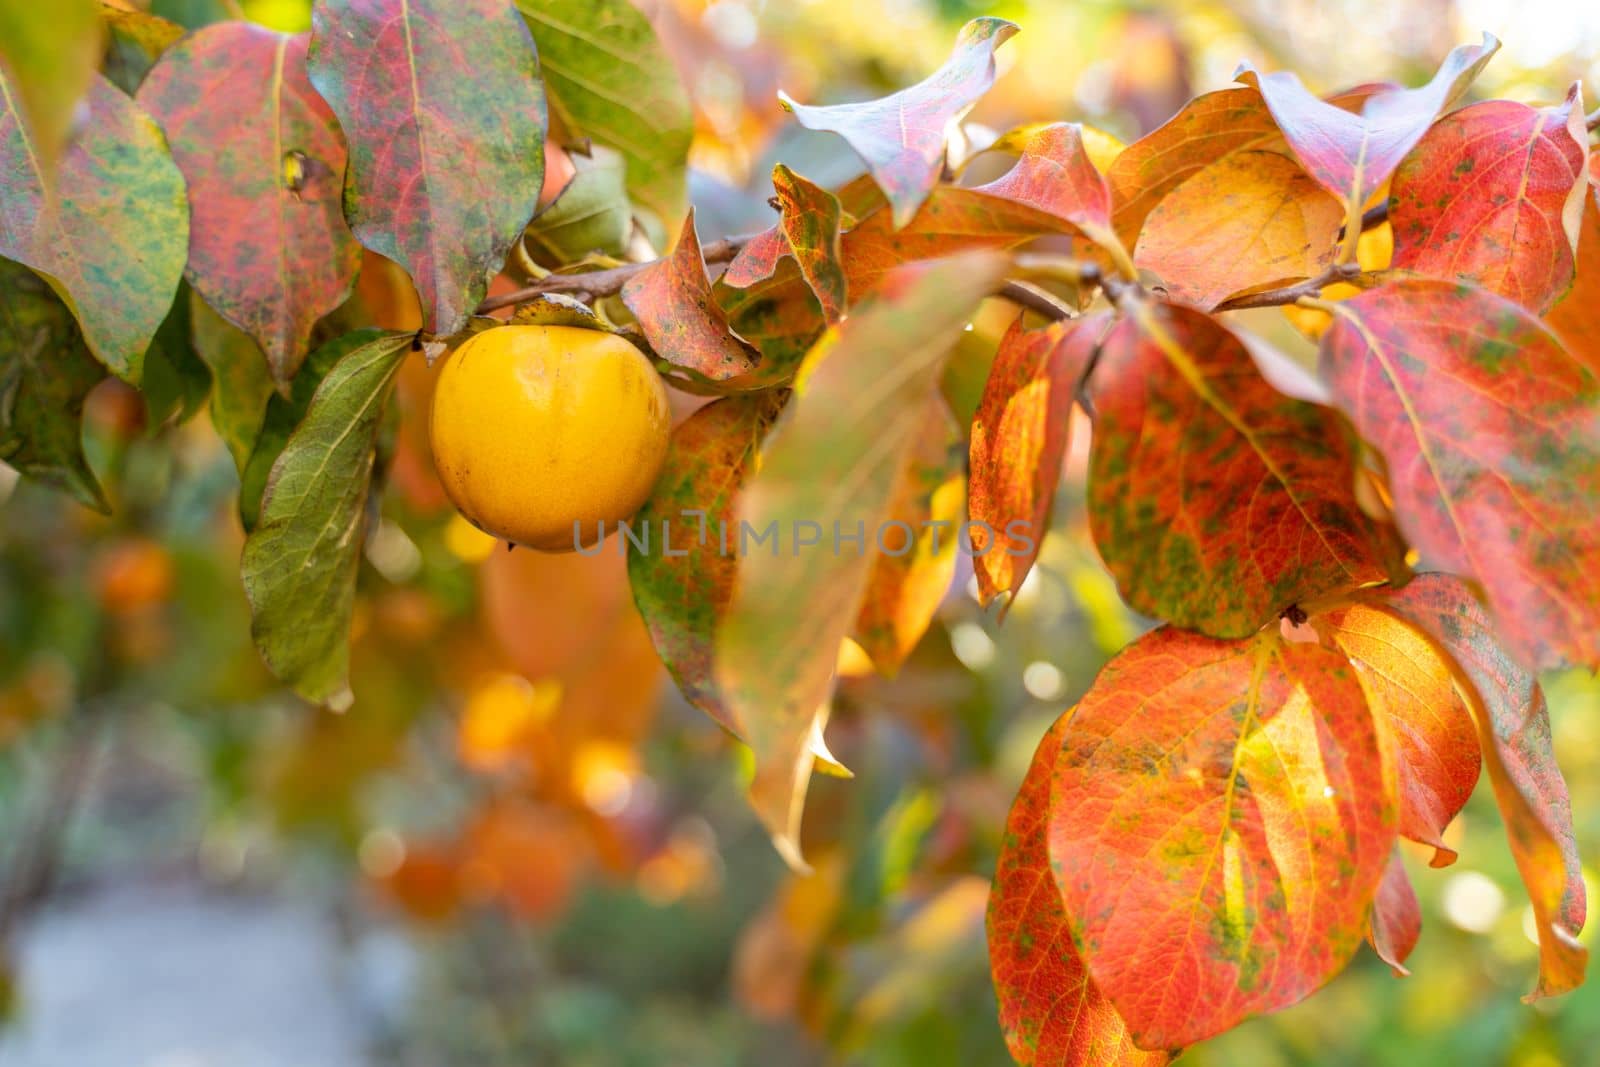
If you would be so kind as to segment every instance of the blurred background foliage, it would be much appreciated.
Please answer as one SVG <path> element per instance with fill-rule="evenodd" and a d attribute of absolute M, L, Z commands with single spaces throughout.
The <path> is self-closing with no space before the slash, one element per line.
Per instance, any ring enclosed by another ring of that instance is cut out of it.
<path fill-rule="evenodd" d="M 989 984 L 982 917 L 1004 815 L 1039 736 L 1144 623 L 1125 612 L 1086 538 L 1081 505 L 1085 432 L 1079 432 L 1041 561 L 1002 625 L 978 611 L 964 560 L 934 625 L 896 679 L 869 677 L 848 649 L 829 744 L 857 778 L 816 782 L 804 827 L 813 875 L 786 873 L 742 800 L 749 769 L 741 749 L 672 692 L 631 603 L 621 558 L 507 553 L 450 512 L 426 457 L 427 370 L 418 360 L 402 376 L 383 513 L 364 554 L 353 669 L 356 708 L 340 717 L 307 709 L 277 690 L 252 649 L 239 577 L 234 465 L 206 422 L 146 411 L 138 395 L 109 380 L 90 398 L 85 431 L 93 468 L 114 499 L 115 517 L 103 519 L 0 470 L 0 945 L 10 954 L 45 901 L 59 908 L 116 885 L 200 885 L 214 893 L 295 898 L 325 913 L 352 970 L 376 1062 L 410 1065 L 985 1065 L 1006 1063 Z M 980 12 L 1014 19 L 1025 31 L 1000 53 L 1001 79 L 971 118 L 973 140 L 1024 121 L 1076 118 L 1128 140 L 1157 125 L 1193 94 L 1227 84 L 1239 59 L 1298 70 L 1316 89 L 1425 77 L 1448 48 L 1487 29 L 1506 42 L 1476 91 L 1553 102 L 1574 78 L 1600 84 L 1600 6 L 1561 0 L 1199 0 L 1163 3 L 910 0 L 656 0 L 650 9 L 696 100 L 693 190 L 703 239 L 766 224 L 769 167 L 779 157 L 820 182 L 842 181 L 860 168 L 835 142 L 786 122 L 774 92 L 827 102 L 876 95 L 915 81 L 943 60 L 957 26 Z M 1450 831 L 1461 862 L 1441 872 L 1410 855 L 1427 925 L 1408 978 L 1398 980 L 1368 952 L 1311 1004 L 1247 1025 L 1186 1055 L 1191 1064 L 1600 1064 L 1600 983 L 1532 1008 L 1519 1002 L 1535 970 L 1530 917 L 1488 796 L 1479 795 Z M 1600 855 L 1600 690 L 1591 678 L 1549 679 L 1558 752 L 1570 782 L 1584 856 Z M 309 25 L 306 0 L 153 0 L 154 11 L 191 27 L 239 15 L 292 31 Z M 964 339 L 951 399 L 969 405 L 1011 311 L 993 305 Z M 391 326 L 416 325 L 406 285 L 373 260 L 356 296 Z M 29 1012 L 27 969 L 0 985 L 20 1026 Z"/>

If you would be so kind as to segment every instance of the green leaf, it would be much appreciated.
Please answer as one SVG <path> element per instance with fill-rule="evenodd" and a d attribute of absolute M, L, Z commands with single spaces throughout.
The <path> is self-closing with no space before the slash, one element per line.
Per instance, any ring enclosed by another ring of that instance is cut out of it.
<path fill-rule="evenodd" d="M 252 635 L 269 667 L 307 700 L 341 709 L 353 702 L 348 686 L 349 640 L 358 564 L 363 544 L 377 438 L 387 400 L 414 335 L 403 332 L 383 332 L 345 354 L 319 386 L 300 425 L 289 437 L 269 475 L 258 524 L 247 539 L 240 567 L 252 612 Z"/>
<path fill-rule="evenodd" d="M 237 469 L 243 470 L 260 430 L 268 400 L 274 388 L 264 354 L 248 336 L 228 323 L 191 290 L 191 329 L 195 351 L 211 371 L 214 381 L 210 410 L 212 422 L 234 459 Z"/>
<path fill-rule="evenodd" d="M 248 533 L 256 526 L 271 470 L 293 432 L 304 419 L 318 387 L 338 361 L 354 349 L 381 338 L 382 331 L 372 328 L 353 331 L 324 344 L 310 353 L 293 380 L 290 397 L 273 391 L 269 397 L 259 433 L 240 473 L 241 482 L 239 503 L 242 525 Z"/>
<path fill-rule="evenodd" d="M 717 643 L 717 680 L 754 753 L 757 770 L 750 797 L 781 854 L 799 866 L 798 821 L 812 764 L 811 736 L 826 713 L 839 646 L 854 624 L 874 557 L 871 549 L 892 502 L 896 478 L 924 421 L 929 394 L 936 389 L 945 359 L 973 310 L 998 282 L 1007 260 L 980 252 L 903 268 L 888 276 L 878 295 L 817 342 L 800 373 L 794 400 L 764 444 L 759 470 L 744 491 L 738 515 L 755 536 L 776 529 L 775 549 L 742 544 L 737 591 Z M 806 524 L 815 523 L 824 539 L 809 549 L 792 543 Z M 831 541 L 835 522 L 845 537 L 862 528 L 865 543 L 854 548 Z"/>
<path fill-rule="evenodd" d="M 657 214 L 670 230 L 687 208 L 686 161 L 694 126 L 690 102 L 672 61 L 657 39 L 647 18 L 628 0 L 516 0 L 537 43 L 552 117 L 570 139 L 588 138 L 621 152 L 627 161 L 627 187 L 634 198 Z"/>
<path fill-rule="evenodd" d="M 50 174 L 71 136 L 75 114 L 89 87 L 100 59 L 103 36 L 96 0 L 64 0 L 49 5 L 47 16 L 35 0 L 0 0 L 0 73 L 9 73 L 9 78 L 0 78 L 0 96 L 14 89 L 19 101 L 6 100 L 8 109 L 19 103 L 46 174 Z"/>
<path fill-rule="evenodd" d="M 192 332 L 192 291 L 186 283 L 181 283 L 174 302 L 146 353 L 144 372 L 140 388 L 146 405 L 147 421 L 152 428 L 161 426 L 170 420 L 185 421 L 204 405 L 211 391 L 211 371 L 195 349 Z"/>
<path fill-rule="evenodd" d="M 107 32 L 106 48 L 101 68 L 106 77 L 130 96 L 134 95 L 145 76 L 165 51 L 184 35 L 183 27 L 156 15 L 113 7 L 101 1 L 100 8 Z"/>
<path fill-rule="evenodd" d="M 172 303 L 188 252 L 189 217 L 183 180 L 155 123 L 134 102 L 98 74 L 89 89 L 87 122 L 62 155 L 51 192 L 39 164 L 38 147 L 21 123 L 11 91 L 0 76 L 0 175 L 5 175 L 0 201 L 0 253 L 42 273 L 77 316 L 91 350 L 114 374 L 137 384 L 145 351 Z"/>
<path fill-rule="evenodd" d="M 624 158 L 612 150 L 596 146 L 589 155 L 573 152 L 570 157 L 576 172 L 554 202 L 539 212 L 524 233 L 524 246 L 543 266 L 554 267 L 574 262 L 592 253 L 617 255 L 625 251 L 631 230 L 631 209 L 625 184 Z"/>
<path fill-rule="evenodd" d="M 104 495 L 86 462 L 81 447 L 81 411 L 86 394 L 105 374 L 85 345 L 80 331 L 70 312 L 41 277 L 20 264 L 0 258 L 0 459 L 24 474 L 69 493 L 86 506 L 109 513 Z"/>

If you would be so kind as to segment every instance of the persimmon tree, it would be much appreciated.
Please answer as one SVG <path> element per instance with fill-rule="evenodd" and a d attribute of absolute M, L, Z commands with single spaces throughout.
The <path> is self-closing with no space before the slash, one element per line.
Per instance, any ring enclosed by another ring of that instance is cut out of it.
<path fill-rule="evenodd" d="M 699 234 L 686 192 L 689 102 L 647 20 L 624 0 L 317 0 L 307 35 L 225 21 L 188 34 L 152 15 L 79 3 L 49 31 L 0 40 L 0 459 L 98 509 L 108 503 L 78 444 L 83 398 L 107 374 L 139 387 L 156 419 L 185 417 L 203 403 L 239 467 L 244 583 L 265 662 L 306 701 L 362 712 L 346 678 L 360 551 L 392 449 L 395 380 L 407 358 L 436 358 L 509 320 L 613 333 L 647 354 L 668 386 L 707 399 L 673 431 L 663 472 L 634 522 L 615 536 L 656 650 L 685 696 L 753 751 L 751 802 L 783 857 L 801 868 L 800 815 L 812 770 L 843 772 L 823 742 L 840 646 L 849 638 L 891 674 L 923 633 L 965 550 L 983 602 L 1006 602 L 1024 583 L 1048 528 L 1075 407 L 1090 418 L 1087 515 L 1095 544 L 1128 605 L 1161 624 L 1119 653 L 1042 741 L 1008 818 L 989 913 L 989 948 L 1006 1041 L 1019 1064 L 1150 1063 L 1319 989 L 1366 941 L 1400 973 L 1420 931 L 1419 908 L 1396 848 L 1403 837 L 1454 863 L 1443 833 L 1486 771 L 1535 915 L 1541 962 L 1531 997 L 1561 994 L 1583 981 L 1585 894 L 1539 675 L 1600 661 L 1600 175 L 1578 86 L 1544 104 L 1467 99 L 1496 42 L 1458 47 L 1422 87 L 1371 84 L 1319 99 L 1291 73 L 1241 70 L 1132 145 L 1067 121 L 1017 128 L 980 147 L 1016 160 L 998 180 L 974 185 L 948 139 L 995 77 L 995 52 L 1018 28 L 994 17 L 969 22 L 944 67 L 892 97 L 824 106 L 782 99 L 798 123 L 848 141 L 867 174 L 830 189 L 779 163 L 772 175 L 776 223 L 755 235 Z M 1005 301 L 1015 313 L 968 419 L 949 398 L 954 344 L 984 301 Z M 360 296 L 358 279 L 398 268 L 417 291 L 421 329 L 389 329 Z M 1321 347 L 1310 368 L 1251 334 L 1233 312 L 1277 308 Z"/>

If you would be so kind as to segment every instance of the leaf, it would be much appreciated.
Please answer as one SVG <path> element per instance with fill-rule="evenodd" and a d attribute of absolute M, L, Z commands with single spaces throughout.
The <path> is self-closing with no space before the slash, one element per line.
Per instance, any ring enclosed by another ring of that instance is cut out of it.
<path fill-rule="evenodd" d="M 574 175 L 555 200 L 536 215 L 524 234 L 523 245 L 547 266 L 554 267 L 574 262 L 592 254 L 618 255 L 625 251 L 632 228 L 631 207 L 624 184 L 624 161 L 620 155 L 609 149 L 596 147 L 588 154 L 572 153 L 570 157 L 575 169 Z"/>
<path fill-rule="evenodd" d="M 1134 1045 L 1119 1015 L 1092 983 L 1073 941 L 1070 923 L 1052 877 L 1046 837 L 1052 773 L 1072 711 L 1060 717 L 1040 743 L 1008 815 L 988 909 L 987 925 L 989 956 L 1006 1044 L 1019 1067 L 1158 1067 L 1174 1058 L 1170 1053 L 1141 1051 Z"/>
<path fill-rule="evenodd" d="M 1482 44 L 1457 47 L 1446 57 L 1430 83 L 1419 88 L 1380 92 L 1368 97 L 1360 114 L 1316 98 L 1291 71 L 1260 75 L 1248 64 L 1241 65 L 1239 78 L 1256 86 L 1291 149 L 1310 174 L 1345 205 L 1347 223 L 1355 221 L 1367 203 L 1421 139 L 1438 115 L 1461 95 L 1500 46 L 1495 38 L 1485 33 Z"/>
<path fill-rule="evenodd" d="M 1422 920 L 1420 906 L 1404 866 L 1398 846 L 1392 853 L 1373 903 L 1368 939 L 1377 955 L 1401 978 L 1410 974 L 1404 964 L 1420 938 Z"/>
<path fill-rule="evenodd" d="M 526 24 L 504 0 L 325 0 L 313 7 L 313 27 L 307 63 L 311 82 L 338 118 L 349 144 L 349 166 L 345 177 L 344 211 L 359 242 L 405 267 L 420 294 L 426 332 L 445 336 L 461 330 L 534 213 L 542 183 L 545 105 L 538 60 Z"/>
<path fill-rule="evenodd" d="M 274 390 L 268 366 L 260 349 L 249 337 L 227 322 L 191 291 L 190 314 L 194 350 L 211 372 L 213 382 L 210 405 L 211 421 L 233 457 L 237 469 L 242 473 L 259 434 L 269 399 Z"/>
<path fill-rule="evenodd" d="M 1133 248 L 1148 215 L 1164 199 L 1187 180 L 1236 151 L 1257 148 L 1281 139 L 1274 122 L 1257 91 L 1251 88 L 1230 88 L 1204 94 L 1188 102 L 1174 117 L 1118 153 L 1105 175 L 1112 193 L 1114 230 L 1125 244 Z"/>
<path fill-rule="evenodd" d="M 718 690 L 714 674 L 713 653 L 716 630 L 731 601 L 739 563 L 729 538 L 738 538 L 735 502 L 759 443 L 780 408 L 782 398 L 770 392 L 722 399 L 701 409 L 674 429 L 662 474 L 636 518 L 636 526 L 669 534 L 657 552 L 629 551 L 628 571 L 634 598 L 658 653 L 686 699 L 737 736 L 743 732 Z"/>
<path fill-rule="evenodd" d="M 1471 712 L 1455 689 L 1452 671 L 1447 661 L 1416 635 L 1397 632 L 1392 618 L 1371 607 L 1358 604 L 1313 617 L 1312 625 L 1356 667 L 1375 718 L 1391 739 L 1398 769 L 1399 833 L 1434 849 L 1433 866 L 1440 867 L 1453 863 L 1458 855 L 1443 842 L 1443 831 L 1467 803 L 1479 776 L 1480 752 Z"/>
<path fill-rule="evenodd" d="M 0 254 L 23 263 L 44 275 L 78 318 L 92 353 L 116 375 L 134 384 L 139 380 L 144 353 L 172 302 L 187 254 L 188 217 L 182 176 L 168 153 L 158 126 L 131 100 L 98 74 L 88 90 L 88 120 L 61 157 L 52 193 L 38 167 L 36 148 L 18 121 L 18 114 L 0 71 L 0 95 L 7 107 L 0 111 L 0 175 L 6 175 L 0 203 Z"/>
<path fill-rule="evenodd" d="M 137 100 L 161 126 L 188 188 L 192 225 L 186 278 L 214 310 L 258 341 L 280 386 L 286 387 L 306 355 L 314 323 L 349 297 L 360 260 L 360 248 L 343 219 L 341 197 L 346 151 L 336 119 L 306 78 L 307 35 L 286 35 L 244 22 L 223 22 L 197 31 L 170 48 L 144 80 Z"/>
<path fill-rule="evenodd" d="M 694 212 L 690 210 L 673 253 L 629 278 L 622 290 L 622 300 L 635 315 L 651 348 L 675 366 L 683 367 L 714 382 L 746 374 L 756 367 L 752 355 L 730 330 L 721 310 L 713 298 L 694 224 Z"/>
<path fill-rule="evenodd" d="M 403 332 L 384 332 L 347 353 L 322 380 L 299 427 L 290 435 L 269 475 L 258 524 L 246 540 L 240 567 L 252 613 L 252 636 L 271 670 L 305 699 L 341 710 L 353 702 L 348 683 L 349 642 L 357 571 L 364 538 L 377 437 L 387 399 L 414 335 Z"/>
<path fill-rule="evenodd" d="M 842 210 L 838 197 L 779 163 L 774 167 L 773 182 L 780 213 L 780 223 L 752 238 L 729 265 L 719 280 L 723 285 L 741 290 L 774 278 L 783 257 L 791 257 L 828 323 L 836 322 L 843 312 L 847 301 L 847 282 L 840 263 Z"/>
<path fill-rule="evenodd" d="M 1160 276 L 1171 297 L 1206 309 L 1249 289 L 1271 287 L 1316 276 L 1333 262 L 1344 211 L 1342 205 L 1315 183 L 1292 159 L 1272 151 L 1246 150 L 1232 153 L 1181 184 L 1148 214 L 1134 252 L 1135 264 Z"/>
<path fill-rule="evenodd" d="M 713 298 L 736 335 L 759 350 L 762 358 L 754 371 L 713 384 L 716 392 L 740 392 L 755 388 L 766 388 L 787 383 L 827 325 L 818 303 L 792 256 L 779 254 L 771 276 L 742 288 L 729 286 L 721 278 L 712 286 Z"/>
<path fill-rule="evenodd" d="M 68 493 L 85 506 L 107 514 L 111 510 L 81 448 L 81 418 L 85 396 L 105 375 L 90 353 L 70 312 L 41 277 L 19 264 L 0 258 L 0 460 L 27 476 Z"/>
<path fill-rule="evenodd" d="M 1459 578 L 1427 573 L 1398 591 L 1383 590 L 1370 601 L 1420 630 L 1454 663 L 1462 690 L 1472 708 L 1491 785 L 1506 825 L 1513 858 L 1528 890 L 1538 932 L 1540 966 L 1538 982 L 1527 1001 L 1576 989 L 1583 979 L 1589 952 L 1576 940 L 1586 918 L 1585 888 L 1574 834 L 1570 798 L 1554 754 L 1547 709 L 1536 680 L 1501 650 L 1485 613 Z"/>
<path fill-rule="evenodd" d="M 960 32 L 952 56 L 943 67 L 919 84 L 878 100 L 829 106 L 800 105 L 780 91 L 780 101 L 808 129 L 832 132 L 841 135 L 859 155 L 892 206 L 893 228 L 907 225 L 939 180 L 948 128 L 992 86 L 995 77 L 994 50 L 1018 31 L 1016 25 L 1001 19 L 986 17 L 969 21 Z"/>
<path fill-rule="evenodd" d="M 1242 342 L 1213 318 L 1190 308 L 1140 303 L 1106 335 L 1087 392 L 1095 427 L 1090 459 L 1088 496 L 1091 531 L 1124 597 L 1135 610 L 1219 637 L 1241 637 L 1256 631 L 1292 604 L 1377 582 L 1401 571 L 1400 550 L 1391 533 L 1364 516 L 1356 500 L 1356 452 L 1347 428 L 1333 411 L 1280 394 L 1263 378 Z"/>
<path fill-rule="evenodd" d="M 1566 349 L 1594 372 L 1600 375 L 1600 187 L 1595 187 L 1585 198 L 1576 259 L 1574 284 L 1568 292 L 1545 316 L 1545 322 L 1557 335 Z"/>
<path fill-rule="evenodd" d="M 916 431 L 901 470 L 897 473 L 883 522 L 868 546 L 875 553 L 851 635 L 883 676 L 895 676 L 927 630 L 956 573 L 959 526 L 963 520 L 966 483 L 962 453 L 962 437 L 940 393 L 936 390 L 926 402 L 921 427 Z"/>
<path fill-rule="evenodd" d="M 634 197 L 670 227 L 682 216 L 687 205 L 686 162 L 694 127 L 690 100 L 671 59 L 658 40 L 647 18 L 627 0 L 516 0 L 537 44 L 552 115 L 572 140 L 588 138 L 621 152 L 627 160 L 627 187 Z"/>
<path fill-rule="evenodd" d="M 1537 313 L 1547 310 L 1571 285 L 1587 176 L 1587 136 L 1579 89 L 1575 85 L 1562 105 L 1542 110 L 1504 100 L 1485 101 L 1459 110 L 1435 123 L 1395 173 L 1389 197 L 1389 219 L 1394 231 L 1394 268 L 1449 280 L 1468 281 L 1513 300 Z"/>
<path fill-rule="evenodd" d="M 106 48 L 101 68 L 107 78 L 129 96 L 135 95 L 142 81 L 164 52 L 184 35 L 183 27 L 153 14 L 115 7 L 101 0 L 100 10 L 107 34 Z"/>
<path fill-rule="evenodd" d="M 1600 526 L 1590 520 L 1600 492 L 1600 381 L 1519 305 L 1474 287 L 1419 278 L 1393 282 L 1330 306 L 1336 321 L 1322 341 L 1322 373 L 1341 408 L 1387 462 L 1397 524 L 1428 567 L 1474 577 L 1482 584 L 1510 649 L 1524 663 L 1542 671 L 1567 664 L 1600 665 Z"/>
<path fill-rule="evenodd" d="M 1028 331 L 1021 315 L 1002 339 L 971 426 L 969 511 L 971 522 L 984 524 L 973 541 L 974 563 L 980 603 L 987 606 L 1000 591 L 1015 596 L 1032 566 L 1049 525 L 1049 518 L 1068 443 L 1069 416 L 1083 374 L 1111 320 L 1108 315 L 1098 314 Z"/>
<path fill-rule="evenodd" d="M 95 78 L 104 36 L 96 0 L 63 0 L 44 13 L 30 0 L 0 0 L 0 97 L 4 97 L 5 111 L 22 114 L 46 186 L 74 131 L 75 118 Z M 10 170 L 0 166 L 0 174 Z"/>
<path fill-rule="evenodd" d="M 789 409 L 763 446 L 760 471 L 742 494 L 739 519 L 760 536 L 773 526 L 780 541 L 799 540 L 800 524 L 815 523 L 818 538 L 833 534 L 873 536 L 889 508 L 894 479 L 919 429 L 928 395 L 936 388 L 943 361 L 971 311 L 997 285 L 1006 261 L 990 255 L 968 255 L 910 268 L 892 275 L 877 297 L 823 337 L 808 357 Z M 750 798 L 783 856 L 799 866 L 798 828 L 812 761 L 808 745 L 814 721 L 827 708 L 838 647 L 854 621 L 873 557 L 866 552 L 832 551 L 819 547 L 766 555 L 759 545 L 743 549 L 735 598 L 717 638 L 716 677 L 754 752 L 757 768 Z"/>
<path fill-rule="evenodd" d="M 1174 1050 L 1219 1033 L 1250 1017 L 1295 1003 L 1331 979 L 1353 956 L 1366 929 L 1368 913 L 1395 841 L 1394 812 L 1386 793 L 1379 737 L 1353 669 L 1338 654 L 1314 644 L 1285 642 L 1271 629 L 1250 640 L 1228 642 L 1164 626 L 1114 657 L 1066 722 L 1049 797 L 1048 852 L 1079 949 L 1094 983 L 1120 1013 L 1139 1048 Z"/>
<path fill-rule="evenodd" d="M 195 350 L 191 317 L 192 291 L 186 283 L 180 283 L 175 299 L 146 353 L 140 390 L 146 405 L 147 425 L 157 427 L 172 421 L 184 421 L 204 406 L 212 390 L 211 370 Z"/>
<path fill-rule="evenodd" d="M 382 331 L 369 328 L 352 331 L 322 345 L 310 353 L 292 382 L 290 395 L 286 397 L 274 390 L 268 397 L 260 426 L 246 460 L 240 470 L 239 504 L 242 527 L 248 533 L 256 527 L 271 471 L 293 432 L 303 421 L 320 384 L 343 357 L 358 348 L 381 339 Z"/>
<path fill-rule="evenodd" d="M 1059 218 L 1103 246 L 1117 244 L 1110 227 L 1111 194 L 1106 182 L 1092 162 L 1083 140 L 1084 128 L 1076 123 L 1057 123 L 1030 130 L 1022 141 L 1017 163 L 1004 176 L 979 188 L 982 192 L 1027 204 Z"/>

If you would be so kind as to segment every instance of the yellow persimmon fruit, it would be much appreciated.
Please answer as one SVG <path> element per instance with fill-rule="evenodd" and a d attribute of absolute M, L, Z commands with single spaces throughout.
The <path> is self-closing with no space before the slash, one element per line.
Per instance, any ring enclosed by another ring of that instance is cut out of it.
<path fill-rule="evenodd" d="M 446 492 L 463 515 L 485 532 L 513 543 L 548 551 L 566 551 L 592 543 L 642 506 L 659 474 L 667 449 L 671 413 L 664 386 L 648 359 L 624 338 L 600 331 L 569 326 L 507 325 L 479 333 L 450 354 L 440 370 L 432 404 L 431 439 L 434 461 Z"/>

